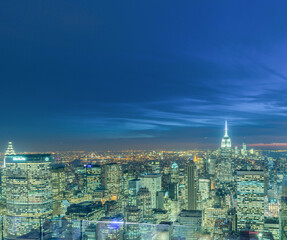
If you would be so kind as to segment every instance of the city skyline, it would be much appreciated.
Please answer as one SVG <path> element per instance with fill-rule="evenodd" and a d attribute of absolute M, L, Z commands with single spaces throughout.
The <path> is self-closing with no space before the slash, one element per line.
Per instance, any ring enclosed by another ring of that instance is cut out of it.
<path fill-rule="evenodd" d="M 0 45 L 2 70 L 0 74 L 2 81 L 0 132 L 0 145 L 5 146 L 8 139 L 16 141 L 20 150 L 41 151 L 66 150 L 147 149 L 156 148 L 161 149 L 216 148 L 220 134 L 222 123 L 226 118 L 231 123 L 233 143 L 239 144 L 244 141 L 255 146 L 273 148 L 274 144 L 283 148 L 287 146 L 286 103 L 286 87 L 287 73 L 284 67 L 286 46 L 285 41 L 286 3 L 282 1 L 277 5 L 261 1 L 229 3 L 218 2 L 214 3 L 186 1 L 176 5 L 171 2 L 161 1 L 156 3 L 152 1 L 131 3 L 124 2 L 112 4 L 101 2 L 87 4 L 76 1 L 41 3 L 22 2 L 16 4 L 6 1 L 0 3 Z"/>

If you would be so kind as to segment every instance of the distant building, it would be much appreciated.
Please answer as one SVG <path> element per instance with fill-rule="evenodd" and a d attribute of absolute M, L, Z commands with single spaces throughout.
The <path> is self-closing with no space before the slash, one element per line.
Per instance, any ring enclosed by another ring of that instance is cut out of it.
<path fill-rule="evenodd" d="M 188 200 L 187 198 L 188 204 L 188 210 L 196 210 L 197 208 L 197 175 L 195 162 L 196 158 L 195 156 L 194 159 L 190 159 L 187 164 L 187 178 L 188 196 Z"/>

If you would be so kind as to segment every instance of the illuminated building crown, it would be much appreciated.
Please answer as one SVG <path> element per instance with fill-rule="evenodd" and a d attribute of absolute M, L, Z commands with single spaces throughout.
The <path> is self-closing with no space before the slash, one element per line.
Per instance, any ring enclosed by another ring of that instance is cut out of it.
<path fill-rule="evenodd" d="M 221 148 L 227 148 L 225 147 L 231 148 L 231 141 L 228 135 L 228 134 L 227 119 L 225 122 L 225 134 L 223 138 L 222 137 Z"/>
<path fill-rule="evenodd" d="M 5 153 L 5 156 L 13 155 L 17 155 L 16 154 L 13 148 L 12 143 L 13 142 L 8 142 L 8 147 Z"/>

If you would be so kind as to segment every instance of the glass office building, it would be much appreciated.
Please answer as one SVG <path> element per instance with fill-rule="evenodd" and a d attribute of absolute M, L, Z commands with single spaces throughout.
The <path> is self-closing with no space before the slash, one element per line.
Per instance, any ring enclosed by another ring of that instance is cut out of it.
<path fill-rule="evenodd" d="M 53 197 L 52 186 L 51 161 L 51 156 L 46 154 L 35 154 L 31 155 L 22 155 L 6 156 L 6 166 L 5 170 L 6 178 L 6 200 L 7 214 L 6 223 L 7 233 L 19 236 L 28 233 L 34 229 L 39 227 L 40 222 L 39 219 L 43 220 L 52 216 Z"/>

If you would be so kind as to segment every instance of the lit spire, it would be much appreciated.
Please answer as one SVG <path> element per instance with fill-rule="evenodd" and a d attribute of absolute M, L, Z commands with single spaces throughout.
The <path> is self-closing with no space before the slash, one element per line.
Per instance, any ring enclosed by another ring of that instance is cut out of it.
<path fill-rule="evenodd" d="M 12 143 L 10 140 L 8 143 L 8 147 L 5 153 L 5 156 L 13 155 L 17 155 L 16 154 L 13 148 Z"/>
<path fill-rule="evenodd" d="M 225 120 L 225 137 L 228 137 L 228 133 L 227 120 Z"/>

